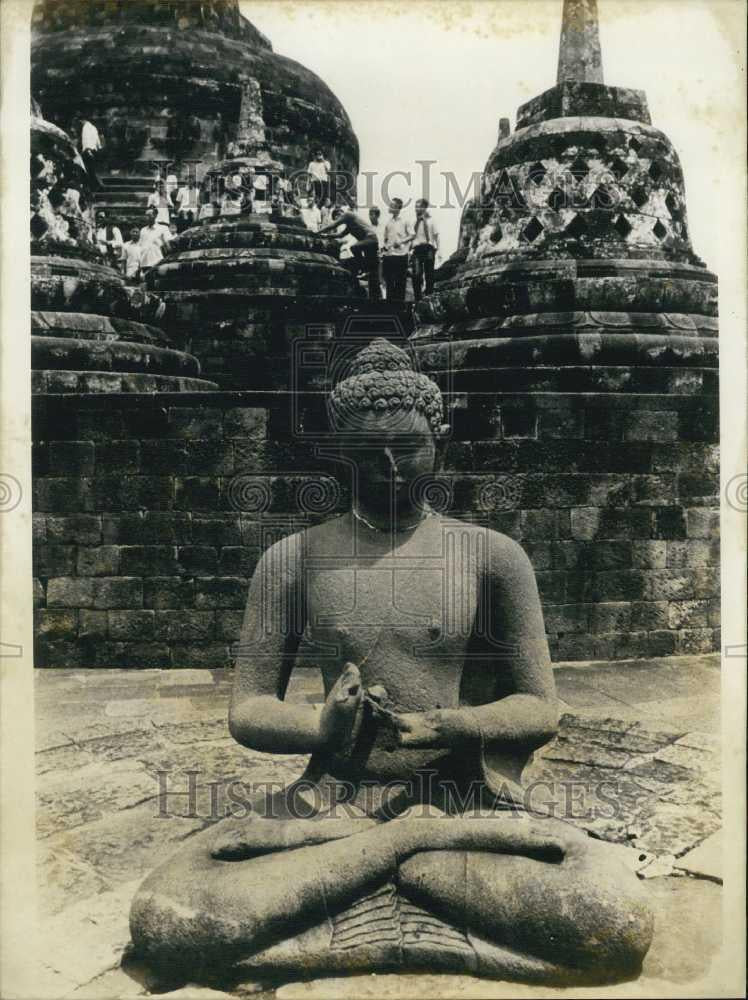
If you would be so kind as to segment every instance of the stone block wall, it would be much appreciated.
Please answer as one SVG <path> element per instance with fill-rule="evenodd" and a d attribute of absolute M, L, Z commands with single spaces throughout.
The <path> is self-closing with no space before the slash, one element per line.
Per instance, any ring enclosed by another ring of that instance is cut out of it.
<path fill-rule="evenodd" d="M 218 667 L 229 663 L 229 645 L 237 639 L 249 580 L 263 548 L 298 523 L 282 515 L 289 507 L 289 481 L 265 477 L 271 496 L 266 513 L 255 516 L 241 512 L 241 498 L 231 493 L 242 486 L 241 474 L 304 469 L 303 451 L 310 463 L 309 448 L 296 447 L 292 457 L 282 442 L 288 436 L 289 396 L 273 399 L 272 394 L 186 393 L 97 398 L 40 396 L 34 398 L 34 554 L 37 666 Z"/>
<path fill-rule="evenodd" d="M 453 399 L 454 440 L 447 457 L 455 479 L 454 507 L 475 519 L 484 516 L 492 526 L 519 540 L 533 562 L 544 609 L 546 628 L 554 660 L 620 659 L 719 649 L 719 489 L 718 417 L 715 397 L 639 394 L 533 394 L 509 393 L 474 393 Z"/>
<path fill-rule="evenodd" d="M 322 490 L 311 503 L 302 488 L 336 473 L 334 463 L 314 457 L 313 436 L 325 423 L 324 396 L 310 392 L 294 405 L 289 393 L 225 392 L 94 397 L 40 396 L 33 398 L 36 666 L 121 667 L 216 667 L 228 664 L 239 632 L 249 579 L 266 545 L 345 505 L 345 490 Z M 507 390 L 450 395 L 449 402 L 453 431 L 441 495 L 444 509 L 483 522 L 521 541 L 535 566 L 554 660 L 613 659 L 719 649 L 719 524 L 716 396 L 663 394 L 527 393 Z M 292 416 L 308 436 L 301 440 L 292 435 Z"/>

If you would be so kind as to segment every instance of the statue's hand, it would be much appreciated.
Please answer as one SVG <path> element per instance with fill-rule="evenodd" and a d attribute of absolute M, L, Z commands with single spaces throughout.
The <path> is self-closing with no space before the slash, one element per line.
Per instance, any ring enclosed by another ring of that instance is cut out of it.
<path fill-rule="evenodd" d="M 321 739 L 325 748 L 338 752 L 348 752 L 355 743 L 361 724 L 363 712 L 363 689 L 358 668 L 349 662 L 345 666 L 340 676 L 328 695 L 321 713 L 319 726 Z"/>
<path fill-rule="evenodd" d="M 459 709 L 439 709 L 426 712 L 404 713 L 399 716 L 399 745 L 404 748 L 448 748 L 457 747 L 470 737 L 469 729 L 466 725 L 464 715 Z"/>

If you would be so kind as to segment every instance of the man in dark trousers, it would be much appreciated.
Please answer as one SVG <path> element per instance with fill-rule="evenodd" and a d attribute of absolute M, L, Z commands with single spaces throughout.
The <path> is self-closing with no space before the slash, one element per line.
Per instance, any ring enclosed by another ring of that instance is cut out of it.
<path fill-rule="evenodd" d="M 367 273 L 369 297 L 372 301 L 380 300 L 381 296 L 378 273 L 378 238 L 375 229 L 355 212 L 356 205 L 354 201 L 349 209 L 344 211 L 329 224 L 318 230 L 319 235 L 336 230 L 335 237 L 341 237 L 350 234 L 356 241 L 351 247 L 351 252 L 356 262 L 357 270 L 362 270 Z"/>
<path fill-rule="evenodd" d="M 386 288 L 387 301 L 405 302 L 407 277 L 409 245 L 413 238 L 411 226 L 401 215 L 403 203 L 401 198 L 391 198 L 389 209 L 391 218 L 384 227 L 384 244 L 382 256 L 382 270 Z"/>
<path fill-rule="evenodd" d="M 416 202 L 416 218 L 412 245 L 412 265 L 414 298 L 416 302 L 420 300 L 425 286 L 425 295 L 429 295 L 433 292 L 435 261 L 439 246 L 439 235 L 438 230 L 428 211 L 429 202 L 423 197 Z"/>

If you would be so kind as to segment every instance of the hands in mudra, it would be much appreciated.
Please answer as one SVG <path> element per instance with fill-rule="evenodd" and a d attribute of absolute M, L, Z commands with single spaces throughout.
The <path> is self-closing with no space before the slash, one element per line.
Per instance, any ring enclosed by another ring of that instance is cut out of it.
<path fill-rule="evenodd" d="M 457 709 L 436 709 L 426 712 L 397 713 L 388 706 L 387 690 L 379 684 L 365 690 L 357 665 L 348 662 L 327 697 L 320 716 L 320 733 L 324 745 L 333 752 L 350 753 L 356 743 L 366 714 L 373 719 L 379 728 L 387 730 L 390 739 L 383 741 L 386 749 L 448 747 L 466 735 L 464 713 Z"/>
<path fill-rule="evenodd" d="M 344 667 L 337 681 L 328 694 L 321 713 L 319 727 L 323 745 L 334 752 L 349 752 L 354 746 L 360 730 L 363 717 L 363 702 L 364 692 L 358 667 L 348 661 Z"/>

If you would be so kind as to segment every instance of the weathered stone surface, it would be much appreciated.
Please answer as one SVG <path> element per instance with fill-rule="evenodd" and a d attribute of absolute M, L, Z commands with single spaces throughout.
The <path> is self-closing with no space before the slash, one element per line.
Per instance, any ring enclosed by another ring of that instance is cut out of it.
<path fill-rule="evenodd" d="M 83 984 L 118 966 L 125 948 L 129 941 L 128 911 L 129 901 L 137 886 L 137 882 L 129 882 L 110 892 L 106 892 L 67 907 L 65 912 L 44 922 L 40 930 L 40 939 L 44 963 L 52 969 L 76 983 Z"/>
<path fill-rule="evenodd" d="M 204 825 L 210 815 L 212 786 L 220 806 L 228 801 L 225 782 L 235 773 L 242 781 L 277 780 L 284 784 L 300 772 L 304 758 L 251 754 L 234 744 L 227 735 L 226 714 L 230 678 L 201 671 L 119 671 L 38 672 L 38 703 L 41 715 L 38 731 L 42 737 L 53 721 L 70 732 L 76 743 L 39 756 L 46 770 L 70 777 L 87 754 L 108 770 L 113 763 L 137 760 L 154 773 L 161 765 L 170 769 L 167 790 L 188 791 L 188 769 L 198 770 L 197 799 L 199 818 L 179 818 L 188 797 L 167 798 L 168 818 L 158 816 L 158 799 L 103 812 L 100 819 L 50 835 L 40 843 L 41 901 L 46 912 L 61 915 L 56 931 L 63 942 L 88 941 L 75 922 L 62 920 L 71 904 L 79 902 L 92 914 L 91 896 L 110 901 L 103 905 L 126 915 L 129 903 L 111 892 L 139 878 L 177 848 L 181 839 Z M 629 718 L 621 701 L 607 703 L 603 692 L 595 692 L 594 710 L 567 712 L 562 721 L 561 737 L 598 755 L 597 763 L 566 765 L 556 760 L 540 760 L 551 788 L 538 786 L 532 801 L 540 807 L 556 801 L 556 815 L 563 816 L 570 795 L 572 822 L 628 845 L 636 806 L 666 796 L 671 808 L 651 817 L 663 832 L 662 856 L 646 845 L 641 852 L 648 867 L 674 851 L 665 834 L 671 827 L 681 836 L 681 816 L 691 811 L 703 816 L 712 801 L 701 796 L 700 754 L 712 761 L 720 745 L 715 736 L 698 728 L 705 697 L 719 676 L 718 665 L 710 671 L 695 658 L 669 666 L 665 661 L 611 668 L 619 674 L 616 695 L 648 686 L 675 702 L 689 691 L 690 715 L 680 728 L 666 725 L 664 711 L 653 701 L 648 714 L 635 704 Z M 641 979 L 612 989 L 624 998 L 637 988 L 642 996 L 666 994 L 660 983 L 685 984 L 699 977 L 719 938 L 719 886 L 694 879 L 655 877 L 645 883 L 656 910 L 656 935 Z M 132 980 L 128 973 L 99 973 L 83 987 L 93 965 L 118 953 L 118 932 L 114 923 L 107 948 L 93 942 L 76 967 L 77 946 L 68 944 L 67 978 L 58 974 L 46 995 L 55 999 L 77 989 L 82 999 L 108 996 L 127 995 Z M 538 995 L 538 987 L 479 982 L 460 977 L 429 977 L 430 996 L 449 995 L 452 982 L 495 996 Z M 656 762 L 649 777 L 604 765 L 607 753 L 622 749 L 646 760 L 674 747 L 690 755 L 676 763 Z M 559 694 L 568 704 L 578 691 L 567 682 L 571 673 L 589 683 L 599 676 L 605 685 L 606 667 L 573 667 L 559 672 Z M 289 698 L 320 697 L 311 671 L 294 678 Z M 92 708 L 102 713 L 110 700 L 133 703 L 134 713 L 103 716 L 106 724 L 90 723 Z M 601 781 L 613 782 L 602 791 L 619 803 L 612 817 L 610 802 L 593 795 Z M 362 995 L 362 979 L 344 981 L 356 997 Z M 170 721 L 162 715 L 164 700 L 173 703 L 176 713 Z M 334 985 L 327 980 L 313 987 L 328 998 Z M 420 977 L 397 977 L 397 982 L 415 989 Z M 117 781 L 117 770 L 108 772 L 107 788 Z M 64 709 L 61 695 L 76 708 L 72 714 Z M 600 814 L 590 819 L 579 814 L 596 810 Z M 387 984 L 389 977 L 375 977 L 371 982 Z M 609 703 L 617 714 L 605 717 Z M 296 984 L 284 990 L 310 989 Z M 66 794 L 58 787 L 55 800 Z M 277 759 L 283 766 L 272 773 Z"/>
<path fill-rule="evenodd" d="M 214 375 L 224 388 L 304 388 L 309 377 L 304 366 L 292 361 L 294 329 L 303 337 L 310 326 L 342 332 L 345 320 L 356 312 L 360 303 L 357 286 L 348 271 L 337 262 L 334 241 L 307 230 L 299 218 L 264 215 L 254 212 L 234 220 L 219 218 L 188 230 L 171 242 L 168 256 L 148 274 L 148 284 L 167 304 L 164 321 L 177 339 L 187 338 L 207 373 Z M 227 415 L 226 437 L 240 436 L 261 445 L 264 441 L 264 416 L 258 408 L 245 406 Z M 248 161 L 237 161 L 232 169 L 244 169 Z M 255 170 L 264 168 L 253 160 Z"/>
<path fill-rule="evenodd" d="M 165 5 L 155 15 L 152 6 L 135 1 L 125 14 L 118 8 L 81 20 L 79 13 L 64 15 L 53 1 L 35 5 L 35 33 L 32 58 L 33 87 L 48 115 L 66 121 L 81 108 L 82 93 L 91 101 L 92 120 L 103 127 L 118 166 L 125 164 L 137 171 L 137 161 L 179 157 L 209 162 L 222 158 L 236 120 L 239 88 L 254 80 L 259 87 L 263 131 L 279 137 L 272 150 L 291 169 L 306 169 L 310 151 L 320 146 L 329 156 L 335 169 L 356 173 L 359 147 L 344 109 L 321 80 L 300 65 L 274 53 L 268 40 L 240 14 L 237 3 L 212 4 L 209 13 L 195 7 L 188 12 Z M 192 136 L 185 144 L 165 135 L 156 94 L 167 94 L 169 118 L 190 125 L 183 134 Z M 116 74 L 129 95 L 126 105 L 97 85 L 104 65 L 107 75 Z M 104 52 L 101 40 L 108 37 L 116 29 L 119 44 L 104 62 L 80 59 L 81 49 Z M 118 139 L 128 127 L 131 135 L 142 135 L 140 148 L 123 145 Z M 61 90 L 57 82 L 61 73 L 70 84 Z M 308 115 L 309 100 L 315 105 L 315 115 Z"/>
<path fill-rule="evenodd" d="M 720 830 L 708 837 L 700 844 L 678 859 L 676 867 L 681 870 L 697 877 L 705 877 L 721 883 L 723 871 L 723 842 L 722 831 Z"/>
<path fill-rule="evenodd" d="M 38 828 L 40 837 L 47 837 L 57 832 L 74 828 L 100 818 L 109 811 L 133 806 L 148 799 L 154 798 L 158 790 L 153 779 L 139 762 L 114 762 L 105 769 L 95 762 L 77 768 L 71 773 L 50 772 L 38 792 Z"/>
<path fill-rule="evenodd" d="M 697 983 L 703 983 L 703 992 L 719 989 L 719 971 L 710 974 L 710 965 L 716 957 L 722 940 L 721 897 L 719 887 L 707 882 L 681 878 L 657 878 L 646 883 L 648 898 L 655 912 L 655 935 L 641 975 L 637 980 L 608 987 L 576 987 L 573 992 L 580 997 L 632 997 L 673 996 Z M 487 982 L 466 976 L 434 975 L 368 975 L 290 983 L 282 986 L 276 992 L 277 1000 L 386 1000 L 430 1000 L 443 997 L 459 997 L 468 1000 L 512 1000 L 516 998 L 554 998 L 564 994 L 562 990 L 517 983 Z"/>

